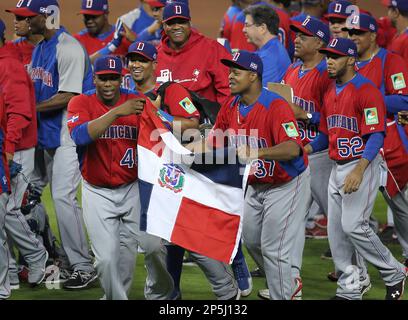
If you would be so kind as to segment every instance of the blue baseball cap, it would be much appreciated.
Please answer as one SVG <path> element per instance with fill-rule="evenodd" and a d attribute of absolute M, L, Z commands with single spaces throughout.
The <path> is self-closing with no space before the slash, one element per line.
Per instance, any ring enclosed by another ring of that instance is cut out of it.
<path fill-rule="evenodd" d="M 389 7 L 393 7 L 398 9 L 402 11 L 408 11 L 408 1 L 404 0 L 383 0 L 382 2 L 385 6 Z"/>
<path fill-rule="evenodd" d="M 347 19 L 351 14 L 351 12 L 347 12 L 347 7 L 353 5 L 351 2 L 347 1 L 340 0 L 338 1 L 334 1 L 330 3 L 328 8 L 328 12 L 325 16 L 325 18 L 329 19 L 330 18 L 334 18 Z"/>
<path fill-rule="evenodd" d="M 82 0 L 80 14 L 95 15 L 102 15 L 108 13 L 109 13 L 109 7 L 108 0 Z"/>
<path fill-rule="evenodd" d="M 128 56 L 132 54 L 137 54 L 142 56 L 151 61 L 153 61 L 157 60 L 157 50 L 155 46 L 147 42 L 138 41 L 138 42 L 131 43 L 133 44 L 129 47 L 126 57 L 130 57 Z"/>
<path fill-rule="evenodd" d="M 324 54 L 330 53 L 333 53 L 340 56 L 344 56 L 357 57 L 357 49 L 356 45 L 351 39 L 343 38 L 335 38 L 337 39 L 332 39 L 327 47 L 321 49 L 318 51 Z"/>
<path fill-rule="evenodd" d="M 105 56 L 98 58 L 94 63 L 94 74 L 98 75 L 103 74 L 116 74 L 121 75 L 122 73 L 122 62 L 120 58 L 116 56 Z"/>
<path fill-rule="evenodd" d="M 0 19 L 0 37 L 3 38 L 4 34 L 4 33 L 6 29 L 5 23 Z"/>
<path fill-rule="evenodd" d="M 59 7 L 58 0 L 25 0 L 17 3 L 16 8 L 8 9 L 7 8 L 6 12 L 10 12 L 16 15 L 26 17 L 33 17 L 42 14 L 48 14 L 52 12 L 50 7 L 53 6 Z"/>
<path fill-rule="evenodd" d="M 184 19 L 190 21 L 191 19 L 189 7 L 186 3 L 174 2 L 171 3 L 165 6 L 163 13 L 163 22 L 166 22 L 173 19 L 177 18 Z"/>
<path fill-rule="evenodd" d="M 240 50 L 233 55 L 232 60 L 226 59 L 221 59 L 221 63 L 229 67 L 236 67 L 240 69 L 244 69 L 245 70 L 254 72 L 261 76 L 262 76 L 263 72 L 263 63 L 261 59 L 258 54 L 244 50 Z"/>
<path fill-rule="evenodd" d="M 294 32 L 300 32 L 309 36 L 313 36 L 318 38 L 325 42 L 326 44 L 329 43 L 330 39 L 330 31 L 328 26 L 320 20 L 309 16 L 305 18 L 305 19 L 302 23 L 295 21 L 293 21 L 290 27 Z"/>
<path fill-rule="evenodd" d="M 367 32 L 372 32 L 376 33 L 378 29 L 378 25 L 375 18 L 367 14 L 362 14 L 354 16 L 350 24 L 348 23 L 345 28 L 342 28 L 343 31 L 354 30 L 359 30 Z"/>

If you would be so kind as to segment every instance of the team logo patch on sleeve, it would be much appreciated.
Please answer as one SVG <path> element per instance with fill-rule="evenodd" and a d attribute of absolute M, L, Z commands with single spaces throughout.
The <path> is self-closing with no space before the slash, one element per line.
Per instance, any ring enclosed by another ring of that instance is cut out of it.
<path fill-rule="evenodd" d="M 299 134 L 294 123 L 292 122 L 288 122 L 290 123 L 286 123 L 282 124 L 283 127 L 285 131 L 288 136 L 294 138 L 299 136 Z"/>
<path fill-rule="evenodd" d="M 79 119 L 79 114 L 76 114 L 72 116 L 67 120 L 67 124 L 72 124 L 78 121 Z"/>
<path fill-rule="evenodd" d="M 391 76 L 392 81 L 394 89 L 396 90 L 400 90 L 406 88 L 406 84 L 405 79 L 403 73 L 399 73 Z"/>
<path fill-rule="evenodd" d="M 379 120 L 378 115 L 377 108 L 366 108 L 368 109 L 364 109 L 365 119 L 366 124 L 368 125 L 372 125 L 379 124 Z"/>
<path fill-rule="evenodd" d="M 179 103 L 183 109 L 189 113 L 190 114 L 192 114 L 197 111 L 196 107 L 194 105 L 191 100 L 187 97 L 186 98 L 180 101 Z"/>

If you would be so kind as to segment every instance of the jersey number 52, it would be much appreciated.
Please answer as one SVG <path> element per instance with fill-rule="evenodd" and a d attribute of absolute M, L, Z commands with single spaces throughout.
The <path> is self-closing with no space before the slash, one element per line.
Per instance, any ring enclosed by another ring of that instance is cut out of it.
<path fill-rule="evenodd" d="M 355 157 L 359 156 L 363 154 L 363 150 L 360 149 L 363 147 L 363 142 L 361 138 L 359 137 L 354 137 L 350 139 L 346 138 L 338 138 L 337 141 L 338 154 L 343 158 L 347 158 L 351 156 Z"/>

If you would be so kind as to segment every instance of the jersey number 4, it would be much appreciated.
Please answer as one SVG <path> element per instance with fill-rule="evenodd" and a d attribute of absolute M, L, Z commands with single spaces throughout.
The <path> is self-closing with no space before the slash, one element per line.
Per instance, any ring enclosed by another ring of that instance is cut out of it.
<path fill-rule="evenodd" d="M 363 147 L 363 142 L 361 138 L 359 137 L 354 137 L 350 139 L 346 138 L 338 138 L 337 141 L 338 154 L 343 158 L 347 158 L 351 156 L 354 157 L 359 156 L 363 154 L 363 150 L 360 149 Z"/>
<path fill-rule="evenodd" d="M 137 162 L 136 153 L 136 149 L 132 148 L 128 148 L 125 153 L 123 157 L 120 162 L 120 166 L 125 166 L 130 169 L 134 167 Z"/>

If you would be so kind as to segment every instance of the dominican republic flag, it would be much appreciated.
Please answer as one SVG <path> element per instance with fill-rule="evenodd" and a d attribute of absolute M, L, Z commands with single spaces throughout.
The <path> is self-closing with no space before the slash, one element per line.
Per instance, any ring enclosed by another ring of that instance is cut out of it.
<path fill-rule="evenodd" d="M 233 262 L 241 235 L 244 198 L 245 175 L 240 174 L 241 168 L 239 164 L 198 164 L 192 161 L 198 157 L 182 146 L 172 133 L 167 128 L 157 110 L 147 107 L 141 118 L 140 130 L 138 140 L 138 171 L 141 207 L 141 230 L 164 239 L 186 249 L 229 264 Z M 182 155 L 185 161 L 178 161 Z"/>

